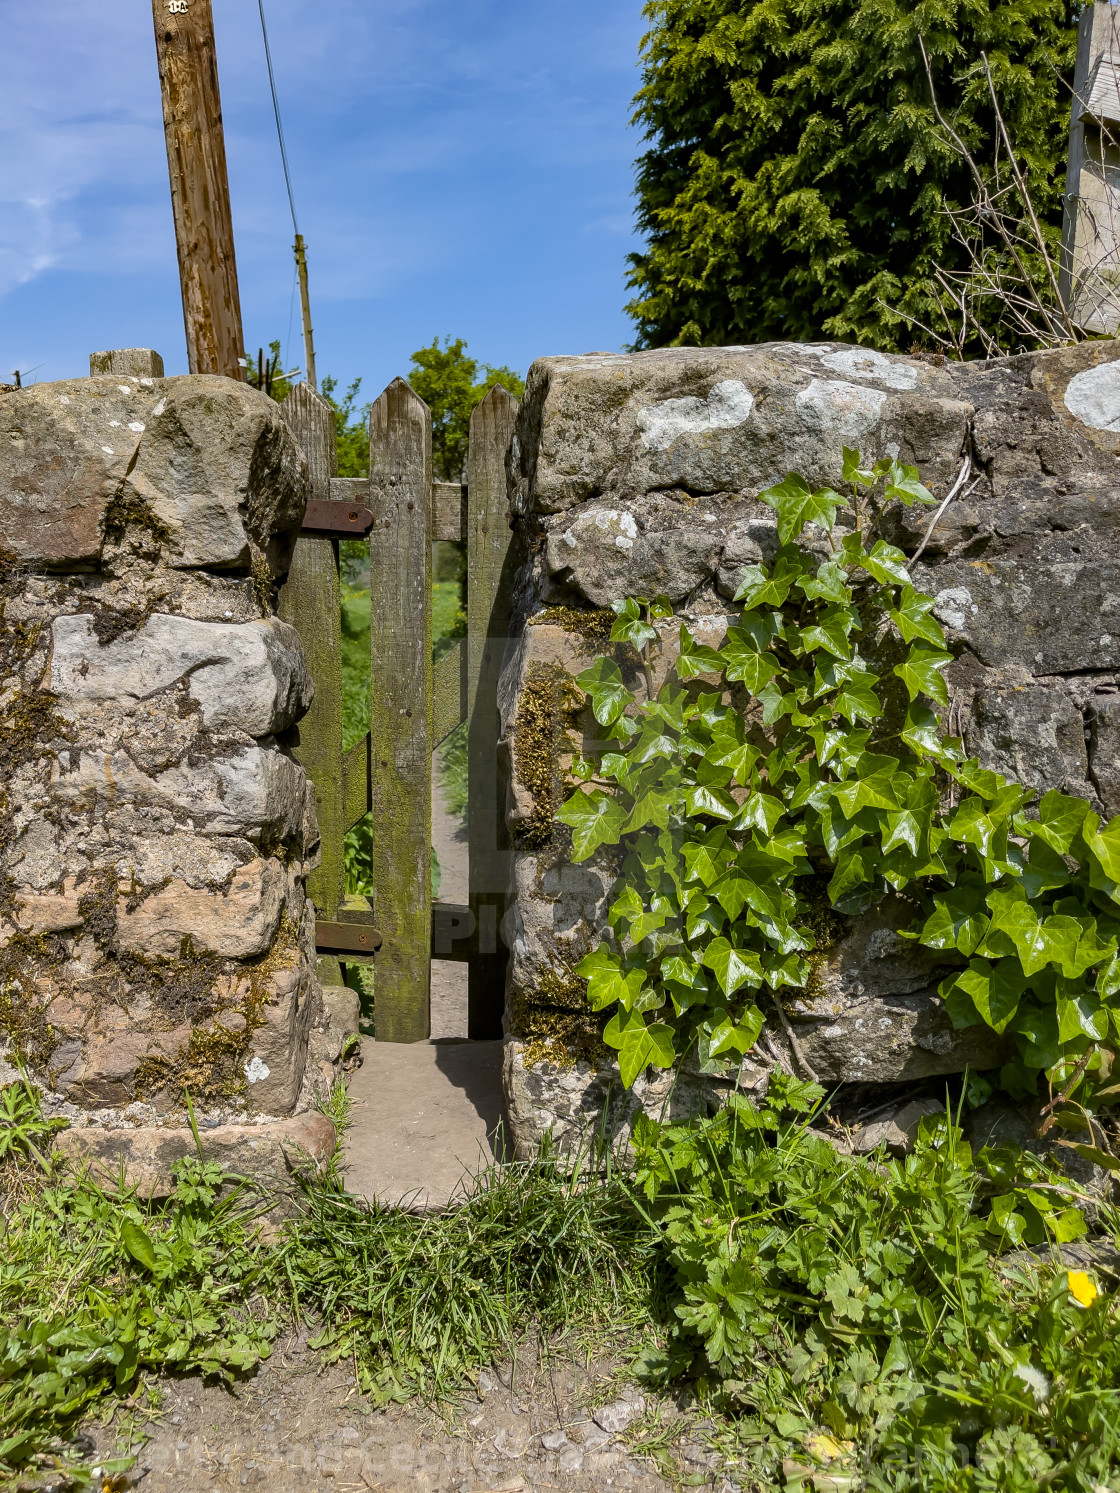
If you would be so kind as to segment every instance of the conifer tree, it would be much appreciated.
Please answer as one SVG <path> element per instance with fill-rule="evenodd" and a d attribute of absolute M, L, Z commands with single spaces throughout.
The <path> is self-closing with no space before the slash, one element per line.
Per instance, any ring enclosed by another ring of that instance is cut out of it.
<path fill-rule="evenodd" d="M 979 58 L 987 54 L 1002 111 L 1038 212 L 1057 242 L 1060 226 L 1077 15 L 1062 0 L 648 0 L 643 79 L 635 116 L 649 144 L 637 167 L 638 218 L 648 245 L 630 259 L 638 345 L 717 344 L 834 337 L 892 350 L 909 349 L 916 335 L 900 311 L 928 322 L 933 312 L 929 282 L 932 266 L 962 267 L 943 207 L 968 205 L 973 193 L 968 168 L 937 132 L 918 37 L 924 38 L 939 102 L 979 162 L 993 161 L 995 121 Z"/>

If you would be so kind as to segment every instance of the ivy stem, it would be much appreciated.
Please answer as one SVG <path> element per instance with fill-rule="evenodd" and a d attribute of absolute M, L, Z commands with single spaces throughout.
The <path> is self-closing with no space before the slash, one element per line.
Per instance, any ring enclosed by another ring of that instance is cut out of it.
<path fill-rule="evenodd" d="M 643 670 L 647 693 L 647 703 L 653 701 L 654 696 L 652 670 L 648 657 L 648 653 L 652 640 L 646 642 L 639 651 L 639 655 Z M 645 618 L 647 625 L 652 626 L 651 607 L 647 605 Z"/>
<path fill-rule="evenodd" d="M 779 996 L 775 993 L 773 997 L 775 1007 L 777 1011 L 792 1053 L 796 1061 L 802 1070 L 804 1076 L 815 1082 L 819 1082 L 819 1078 L 809 1062 L 792 1028 Z"/>

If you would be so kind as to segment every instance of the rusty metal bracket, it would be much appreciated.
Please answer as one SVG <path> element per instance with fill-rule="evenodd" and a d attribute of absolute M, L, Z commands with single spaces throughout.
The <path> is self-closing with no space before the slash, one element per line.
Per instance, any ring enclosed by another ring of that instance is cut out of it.
<path fill-rule="evenodd" d="M 343 955 L 347 952 L 370 955 L 382 945 L 382 934 L 376 929 L 364 924 L 323 921 L 315 921 L 316 936 L 316 948 L 318 952 Z"/>
<path fill-rule="evenodd" d="M 370 509 L 358 503 L 332 499 L 308 501 L 302 525 L 302 532 L 322 532 L 361 537 L 368 533 L 374 521 L 374 515 Z"/>

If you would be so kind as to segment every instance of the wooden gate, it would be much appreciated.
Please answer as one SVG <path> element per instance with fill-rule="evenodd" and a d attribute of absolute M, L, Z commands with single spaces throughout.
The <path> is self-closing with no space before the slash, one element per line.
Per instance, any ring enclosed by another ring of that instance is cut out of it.
<path fill-rule="evenodd" d="M 321 974 L 327 982 L 340 979 L 333 962 L 374 964 L 375 1033 L 378 1041 L 420 1041 L 428 1038 L 431 956 L 469 962 L 468 1036 L 479 1040 L 501 1036 L 505 956 L 499 932 L 508 874 L 497 773 L 497 679 L 508 626 L 513 564 L 504 464 L 518 404 L 502 387 L 492 390 L 471 416 L 467 486 L 432 480 L 431 412 L 404 380 L 397 378 L 370 409 L 370 478 L 338 478 L 333 410 L 306 383 L 295 386 L 280 408 L 307 455 L 312 486 L 304 525 L 280 601 L 280 615 L 300 631 L 315 684 L 315 701 L 301 724 L 295 754 L 315 785 L 322 858 L 307 884 L 314 905 Z M 462 720 L 468 721 L 469 906 L 431 902 L 431 753 Z M 369 544 L 371 611 L 371 716 L 368 734 L 343 754 L 339 539 L 362 538 Z M 466 542 L 467 635 L 432 665 L 431 544 L 436 538 Z M 374 899 L 345 895 L 343 836 L 369 812 L 372 816 Z"/>

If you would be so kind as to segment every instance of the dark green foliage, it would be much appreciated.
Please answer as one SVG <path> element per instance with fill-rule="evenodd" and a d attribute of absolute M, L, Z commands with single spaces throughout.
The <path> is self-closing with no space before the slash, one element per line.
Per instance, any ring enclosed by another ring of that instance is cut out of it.
<path fill-rule="evenodd" d="M 433 465 L 436 479 L 464 482 L 471 411 L 494 386 L 500 384 L 515 398 L 521 398 L 525 381 L 512 369 L 479 363 L 468 355 L 465 339 L 446 336 L 441 347 L 438 336 L 429 346 L 414 351 L 408 380 L 413 389 L 428 405 L 432 413 L 433 435 Z"/>
<path fill-rule="evenodd" d="M 572 828 L 574 860 L 584 860 L 602 845 L 622 845 L 623 857 L 608 918 L 612 932 L 579 964 L 593 1009 L 613 1012 L 604 1032 L 629 1087 L 649 1063 L 669 1068 L 682 1048 L 695 1044 L 704 1072 L 729 1072 L 760 1035 L 765 1015 L 786 989 L 809 988 L 816 956 L 821 889 L 836 912 L 851 915 L 901 892 L 913 908 L 912 937 L 942 956 L 946 973 L 939 990 L 957 1028 L 984 1023 L 1015 1044 L 1000 1077 L 1012 1094 L 1032 1093 L 1040 1069 L 1058 1086 L 1083 1082 L 1109 1103 L 1120 1091 L 1109 1083 L 1120 1020 L 1120 815 L 1104 827 L 1084 799 L 1029 790 L 963 757 L 961 742 L 938 735 L 948 691 L 941 673 L 952 660 L 929 598 L 911 587 L 905 554 L 867 532 L 870 502 L 933 502 L 914 470 L 885 459 L 869 470 L 845 447 L 844 474 L 852 500 L 828 488 L 814 493 L 796 473 L 759 496 L 776 511 L 780 548 L 771 564 L 747 567 L 736 597 L 744 609 L 718 649 L 700 645 L 683 625 L 674 673 L 654 699 L 637 704 L 617 661 L 603 657 L 578 677 L 606 739 L 601 753 L 576 759 L 572 774 L 595 786 L 574 792 L 556 816 Z M 612 640 L 632 646 L 645 670 L 667 603 L 618 602 Z M 808 524 L 828 534 L 829 553 L 820 560 L 797 542 Z"/>
<path fill-rule="evenodd" d="M 1060 228 L 1076 26 L 1064 0 L 650 0 L 637 116 L 650 144 L 638 164 L 638 217 L 649 247 L 631 259 L 639 345 L 748 343 L 781 339 L 842 338 L 888 349 L 909 349 L 915 335 L 898 310 L 942 329 L 927 282 L 934 266 L 962 267 L 942 205 L 968 206 L 974 194 L 966 165 L 936 130 L 917 37 L 926 39 L 939 102 L 983 167 L 994 159 L 994 118 L 979 58 L 987 52 L 1005 120 L 1044 224 Z"/>
<path fill-rule="evenodd" d="M 668 1349 L 643 1355 L 643 1374 L 661 1385 L 688 1374 L 701 1393 L 740 1419 L 731 1442 L 753 1475 L 750 1486 L 771 1486 L 786 1456 L 784 1486 L 935 1493 L 1112 1487 L 1120 1457 L 1120 1323 L 1115 1294 L 1101 1295 L 1090 1274 L 998 1264 L 1007 1209 L 1026 1209 L 1045 1219 L 1037 1237 L 1057 1242 L 1084 1232 L 1083 1219 L 1050 1190 L 1053 1179 L 1029 1154 L 982 1151 L 976 1159 L 948 1115 L 924 1121 L 914 1153 L 899 1162 L 845 1158 L 805 1123 L 824 1091 L 778 1074 L 759 1108 L 737 1095 L 713 1121 L 663 1127 L 641 1118 L 636 1126 L 637 1176 L 662 1233 L 677 1295 Z"/>

